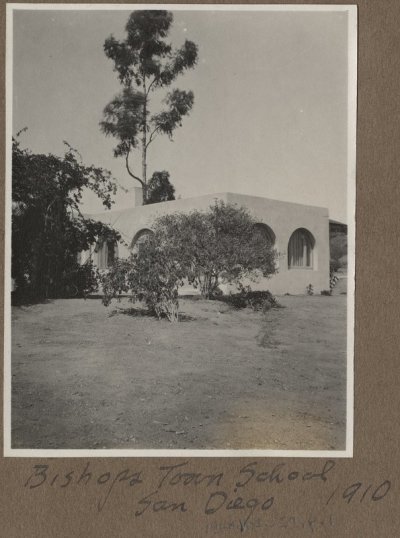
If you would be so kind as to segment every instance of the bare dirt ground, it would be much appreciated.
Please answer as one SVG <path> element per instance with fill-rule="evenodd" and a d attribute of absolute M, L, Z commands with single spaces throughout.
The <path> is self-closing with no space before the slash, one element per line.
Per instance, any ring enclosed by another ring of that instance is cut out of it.
<path fill-rule="evenodd" d="M 51 303 L 13 309 L 12 332 L 12 448 L 196 448 L 341 449 L 345 449 L 346 335 L 346 295 L 331 296 L 287 296 L 278 298 L 284 308 L 263 314 L 248 309 L 236 310 L 221 302 L 192 299 L 181 299 L 182 323 L 173 324 L 146 316 L 125 300 L 105 308 L 99 299 L 58 300 Z"/>

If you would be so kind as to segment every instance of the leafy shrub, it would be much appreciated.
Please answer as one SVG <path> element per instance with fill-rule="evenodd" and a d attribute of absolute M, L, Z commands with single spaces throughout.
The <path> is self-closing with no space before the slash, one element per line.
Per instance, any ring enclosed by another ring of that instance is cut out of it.
<path fill-rule="evenodd" d="M 77 264 L 69 271 L 64 275 L 64 297 L 76 297 L 85 298 L 90 294 L 98 290 L 98 280 L 99 276 L 97 271 L 93 265 L 91 260 L 81 265 Z"/>
<path fill-rule="evenodd" d="M 246 308 L 248 305 L 245 298 L 242 294 L 238 293 L 239 294 L 230 294 L 227 298 L 227 302 L 233 307 L 239 309 Z"/>
<path fill-rule="evenodd" d="M 272 308 L 281 308 L 280 304 L 270 291 L 255 291 L 251 290 L 250 286 L 239 286 L 240 291 L 236 294 L 228 295 L 227 302 L 235 308 L 241 309 L 244 308 L 249 307 L 256 311 L 266 312 Z"/>
<path fill-rule="evenodd" d="M 129 265 L 128 260 L 117 259 L 111 267 L 105 272 L 101 274 L 100 279 L 103 291 L 102 302 L 105 306 L 109 306 L 113 298 L 118 298 L 118 300 L 123 293 L 128 293 L 129 291 L 128 279 L 127 279 L 130 266 Z"/>
<path fill-rule="evenodd" d="M 182 285 L 183 273 L 180 265 L 169 256 L 168 250 L 158 243 L 156 235 L 152 235 L 142 242 L 139 249 L 126 260 L 117 260 L 114 264 L 102 277 L 103 295 L 103 305 L 108 306 L 113 298 L 119 298 L 122 293 L 129 293 L 133 302 L 139 301 L 144 302 L 150 313 L 160 318 L 164 316 L 171 322 L 179 321 L 178 287 Z"/>
<path fill-rule="evenodd" d="M 15 290 L 14 297 L 20 304 L 67 296 L 83 296 L 95 286 L 95 276 L 89 265 L 80 269 L 77 264 L 77 255 L 82 251 L 88 250 L 98 237 L 111 233 L 115 239 L 119 239 L 119 234 L 103 223 L 84 216 L 80 210 L 80 203 L 84 194 L 88 189 L 94 192 L 106 208 L 110 208 L 112 204 L 112 196 L 116 191 L 116 185 L 110 173 L 100 168 L 82 164 L 79 153 L 66 143 L 66 152 L 62 158 L 54 155 L 35 154 L 26 149 L 21 149 L 18 134 L 12 144 L 12 275 L 15 282 Z"/>
<path fill-rule="evenodd" d="M 321 293 L 321 295 L 326 296 L 331 296 L 332 294 L 331 290 L 322 290 Z"/>
<path fill-rule="evenodd" d="M 336 275 L 332 275 L 330 278 L 330 289 L 331 293 L 332 291 L 339 279 L 338 278 Z"/>
<path fill-rule="evenodd" d="M 338 278 L 335 273 L 336 273 L 337 269 L 337 264 L 331 262 L 330 265 L 330 284 L 329 282 L 330 288 L 331 293 L 336 284 L 339 279 Z M 340 269 L 340 264 L 339 267 Z"/>
<path fill-rule="evenodd" d="M 261 275 L 268 277 L 276 272 L 275 260 L 276 253 L 271 242 L 266 240 L 261 234 L 256 233 L 255 227 L 257 222 L 250 214 L 246 208 L 217 201 L 206 211 L 200 211 L 196 210 L 189 213 L 177 213 L 160 217 L 155 222 L 152 228 L 163 248 L 167 248 L 171 258 L 177 261 L 184 270 L 185 276 L 190 284 L 199 289 L 202 296 L 207 299 L 215 296 L 219 283 L 223 282 L 237 285 L 243 278 L 249 278 L 254 281 Z"/>

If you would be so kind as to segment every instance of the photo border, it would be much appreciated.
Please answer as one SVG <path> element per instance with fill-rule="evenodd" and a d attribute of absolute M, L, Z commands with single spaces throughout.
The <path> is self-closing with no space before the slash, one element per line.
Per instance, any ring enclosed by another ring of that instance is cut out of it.
<path fill-rule="evenodd" d="M 208 458 L 233 457 L 237 458 L 260 457 L 299 458 L 352 458 L 354 438 L 354 354 L 355 280 L 355 222 L 356 200 L 356 128 L 357 106 L 357 6 L 352 4 L 347 5 L 285 4 L 264 5 L 232 4 L 36 4 L 18 3 L 6 5 L 6 138 L 5 225 L 4 336 L 3 432 L 4 436 L 3 455 L 8 458 L 31 458 L 35 457 L 68 458 L 112 458 L 129 457 L 148 458 L 163 457 Z M 347 188 L 348 240 L 347 336 L 346 411 L 346 450 L 275 450 L 253 449 L 246 450 L 192 449 L 12 449 L 11 444 L 11 177 L 13 80 L 12 82 L 13 12 L 19 10 L 75 10 L 105 11 L 122 10 L 159 9 L 161 6 L 166 9 L 177 11 L 299 11 L 307 12 L 318 11 L 334 12 L 345 10 L 348 14 L 348 71 Z"/>

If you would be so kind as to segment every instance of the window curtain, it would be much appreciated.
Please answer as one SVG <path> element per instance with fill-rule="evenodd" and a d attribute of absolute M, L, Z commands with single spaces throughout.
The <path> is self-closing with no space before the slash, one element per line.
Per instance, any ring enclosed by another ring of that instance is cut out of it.
<path fill-rule="evenodd" d="M 298 229 L 292 236 L 289 243 L 289 267 L 312 267 L 312 250 L 310 238 L 303 232 Z"/>

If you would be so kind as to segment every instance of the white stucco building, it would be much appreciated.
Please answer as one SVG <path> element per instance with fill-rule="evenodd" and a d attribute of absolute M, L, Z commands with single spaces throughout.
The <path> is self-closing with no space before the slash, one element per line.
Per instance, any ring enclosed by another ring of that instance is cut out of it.
<path fill-rule="evenodd" d="M 311 283 L 315 293 L 329 289 L 329 214 L 326 208 L 305 205 L 274 200 L 265 198 L 225 192 L 185 199 L 181 199 L 144 206 L 140 205 L 120 211 L 109 211 L 89 216 L 110 225 L 121 234 L 122 241 L 119 245 L 103 244 L 82 255 L 82 263 L 90 257 L 99 268 L 104 269 L 117 257 L 127 257 L 139 238 L 150 232 L 155 218 L 170 213 L 197 210 L 206 210 L 217 200 L 246 207 L 257 221 L 264 232 L 273 243 L 278 255 L 277 263 L 278 273 L 269 279 L 262 278 L 258 283 L 252 285 L 252 289 L 268 289 L 275 294 L 305 294 L 307 286 Z"/>

